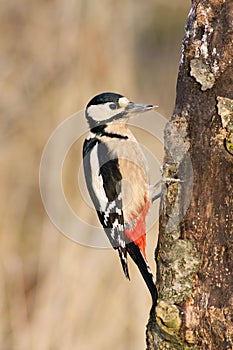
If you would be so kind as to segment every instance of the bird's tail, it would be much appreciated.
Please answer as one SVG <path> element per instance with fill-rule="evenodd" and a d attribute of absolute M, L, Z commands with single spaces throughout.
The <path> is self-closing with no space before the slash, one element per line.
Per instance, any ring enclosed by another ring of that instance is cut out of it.
<path fill-rule="evenodd" d="M 127 244 L 127 250 L 132 259 L 138 267 L 145 282 L 150 292 L 152 298 L 153 306 L 154 308 L 157 304 L 157 302 L 158 296 L 157 289 L 154 282 L 153 275 L 148 264 L 138 246 L 133 242 Z"/>
<path fill-rule="evenodd" d="M 120 259 L 124 273 L 126 277 L 126 278 L 130 280 L 129 271 L 128 272 L 127 256 L 127 252 L 126 248 L 118 247 L 118 251 Z"/>

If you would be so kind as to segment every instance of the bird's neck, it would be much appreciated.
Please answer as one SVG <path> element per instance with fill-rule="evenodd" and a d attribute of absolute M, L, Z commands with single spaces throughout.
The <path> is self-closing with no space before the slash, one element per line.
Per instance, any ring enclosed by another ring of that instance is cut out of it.
<path fill-rule="evenodd" d="M 127 123 L 125 122 L 123 123 L 116 122 L 108 124 L 103 124 L 95 127 L 91 129 L 91 132 L 97 135 L 104 137 L 127 139 L 134 139 L 134 137 L 130 130 L 129 129 Z"/>

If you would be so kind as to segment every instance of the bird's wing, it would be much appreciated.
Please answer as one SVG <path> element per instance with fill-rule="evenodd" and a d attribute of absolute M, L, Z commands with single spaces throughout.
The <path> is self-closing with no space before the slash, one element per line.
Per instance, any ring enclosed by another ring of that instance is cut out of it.
<path fill-rule="evenodd" d="M 157 291 L 153 279 L 153 275 L 145 258 L 138 244 L 131 240 L 129 236 L 127 237 L 125 233 L 124 217 L 122 207 L 121 174 L 119 170 L 119 163 L 117 159 L 104 162 L 100 169 L 100 176 L 102 176 L 104 190 L 109 201 L 104 212 L 100 212 L 99 215 L 100 220 L 114 248 L 117 248 L 120 256 L 120 258 L 124 272 L 127 278 L 129 277 L 127 262 L 127 251 L 138 267 L 150 291 L 154 306 L 157 301 Z"/>
<path fill-rule="evenodd" d="M 84 160 L 84 168 L 87 186 L 92 200 L 94 204 L 100 221 L 104 229 L 113 248 L 118 250 L 122 266 L 126 277 L 129 278 L 129 275 L 127 263 L 127 252 L 126 245 L 129 241 L 125 234 L 124 216 L 122 208 L 121 180 L 122 178 L 119 168 L 118 159 L 112 159 L 112 156 L 109 151 L 107 145 L 102 144 L 98 139 L 95 138 L 85 141 L 83 150 Z"/>

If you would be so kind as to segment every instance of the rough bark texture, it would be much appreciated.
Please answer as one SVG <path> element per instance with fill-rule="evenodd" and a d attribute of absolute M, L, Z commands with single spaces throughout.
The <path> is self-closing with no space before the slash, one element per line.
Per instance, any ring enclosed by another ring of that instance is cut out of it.
<path fill-rule="evenodd" d="M 158 270 L 157 275 L 157 285 L 160 299 L 155 314 L 151 313 L 147 328 L 147 350 L 156 349 L 185 349 L 218 350 L 233 349 L 233 265 L 232 261 L 233 243 L 233 1 L 219 0 L 201 0 L 192 2 L 192 7 L 188 17 L 178 78 L 176 104 L 172 118 L 165 129 L 165 138 L 166 150 L 164 166 L 165 176 L 181 178 L 184 182 L 167 182 L 162 191 L 159 243 L 156 253 Z"/>

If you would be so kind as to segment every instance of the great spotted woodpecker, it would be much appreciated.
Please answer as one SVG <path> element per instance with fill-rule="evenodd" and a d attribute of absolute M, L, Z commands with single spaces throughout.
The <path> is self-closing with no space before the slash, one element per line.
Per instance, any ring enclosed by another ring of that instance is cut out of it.
<path fill-rule="evenodd" d="M 152 200 L 149 189 L 149 182 L 148 171 L 144 155 L 138 143 L 127 125 L 128 118 L 137 114 L 140 114 L 153 109 L 156 106 L 145 104 L 136 104 L 130 101 L 125 97 L 119 94 L 106 92 L 96 96 L 87 104 L 85 114 L 91 131 L 85 140 L 83 147 L 83 162 L 86 182 L 89 193 L 94 205 L 101 223 L 113 248 L 118 250 L 119 256 L 125 275 L 129 280 L 129 274 L 127 260 L 127 252 L 138 267 L 147 285 L 152 297 L 153 307 L 157 302 L 157 290 L 154 282 L 152 273 L 146 260 L 146 216 L 150 207 Z"/>

